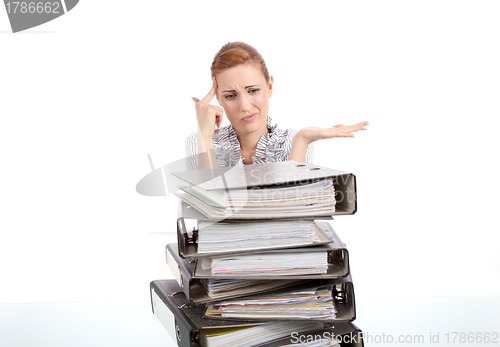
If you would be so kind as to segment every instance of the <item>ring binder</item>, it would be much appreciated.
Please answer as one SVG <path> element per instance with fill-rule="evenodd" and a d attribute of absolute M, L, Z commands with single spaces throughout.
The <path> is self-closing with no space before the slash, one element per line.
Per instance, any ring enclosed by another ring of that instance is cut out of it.
<path fill-rule="evenodd" d="M 203 317 L 204 305 L 183 306 L 190 302 L 182 293 L 173 296 L 172 293 L 181 291 L 175 280 L 155 280 L 150 283 L 151 299 L 153 312 L 171 335 L 179 347 L 199 347 L 200 330 L 207 329 L 253 326 L 256 322 L 251 322 L 239 320 L 229 320 Z M 326 323 L 322 323 L 324 328 L 312 330 L 297 335 L 320 335 L 324 336 L 325 332 L 332 336 L 346 337 L 342 341 L 356 341 L 348 344 L 342 342 L 340 346 L 364 347 L 360 329 L 352 323 L 348 322 L 335 322 L 334 324 Z M 278 347 L 286 344 L 293 343 L 292 336 L 286 338 L 260 345 L 263 347 Z M 166 311 L 172 316 L 167 316 Z M 350 338 L 356 335 L 356 339 Z"/>
<path fill-rule="evenodd" d="M 326 274 L 308 275 L 287 275 L 274 276 L 252 275 L 212 275 L 209 270 L 205 270 L 201 267 L 199 262 L 202 258 L 182 258 L 179 253 L 179 249 L 186 250 L 186 246 L 181 246 L 177 244 L 167 244 L 166 249 L 167 262 L 179 284 L 183 287 L 183 280 L 186 279 L 189 283 L 196 279 L 224 278 L 231 279 L 289 279 L 289 280 L 343 277 L 349 275 L 349 260 L 348 251 L 329 223 L 325 222 L 317 222 L 318 227 L 333 241 L 327 244 L 323 244 L 319 246 L 298 248 L 281 250 L 256 250 L 248 254 L 276 252 L 274 253 L 285 252 L 292 253 L 296 252 L 300 253 L 305 252 L 323 252 L 327 253 L 328 263 L 328 269 Z M 189 254 L 194 256 L 194 253 Z"/>
<path fill-rule="evenodd" d="M 171 173 L 175 176 L 200 189 L 207 191 L 216 190 L 229 192 L 233 189 L 249 189 L 261 187 L 276 187 L 287 184 L 300 184 L 321 179 L 331 179 L 335 192 L 335 211 L 331 213 L 315 214 L 315 217 L 337 215 L 353 214 L 357 211 L 356 190 L 356 179 L 353 174 L 341 171 L 295 161 L 266 163 L 232 167 L 201 170 L 196 170 Z M 213 219 L 264 219 L 289 218 L 289 216 L 264 214 L 252 216 L 236 212 L 223 216 L 212 214 L 211 210 L 207 209 L 207 204 L 185 192 L 181 191 L 174 194 L 187 202 L 202 213 Z M 314 213 L 296 216 L 303 218 L 310 218 Z"/>
<path fill-rule="evenodd" d="M 176 244 L 168 244 L 166 247 L 166 253 L 167 263 L 178 284 L 182 289 L 183 294 L 190 300 L 196 303 L 206 303 L 218 300 L 237 297 L 266 291 L 270 289 L 274 289 L 286 287 L 297 283 L 300 281 L 296 279 L 280 280 L 273 281 L 274 286 L 270 287 L 261 285 L 262 286 L 253 289 L 252 292 L 234 293 L 230 293 L 224 296 L 219 296 L 215 298 L 210 297 L 202 283 L 202 279 L 197 277 L 194 275 L 196 264 L 196 260 L 191 260 L 181 259 L 178 254 Z"/>
<path fill-rule="evenodd" d="M 332 323 L 337 322 L 350 322 L 354 321 L 356 317 L 355 300 L 353 283 L 350 274 L 349 276 L 335 279 L 325 280 L 327 279 L 302 282 L 291 286 L 270 291 L 266 291 L 266 294 L 282 294 L 297 290 L 305 290 L 311 288 L 323 286 L 332 286 L 332 295 L 334 299 L 335 308 L 337 312 L 335 319 L 325 320 Z M 268 322 L 273 320 L 263 318 L 255 318 L 251 321 Z M 252 298 L 253 294 L 239 299 Z M 293 319 L 285 317 L 279 320 L 293 320 Z M 214 319 L 223 319 L 220 317 L 214 317 Z M 309 319 L 313 321 L 317 319 L 311 318 Z"/>
<path fill-rule="evenodd" d="M 200 221 L 197 219 L 189 218 L 182 216 L 178 218 L 177 223 L 178 255 L 182 258 L 196 258 L 213 256 L 217 255 L 234 254 L 234 251 L 222 251 L 211 254 L 211 253 L 198 254 L 198 247 L 197 243 L 198 239 L 198 231 L 197 226 L 190 231 L 187 230 L 186 223 L 189 219 L 195 222 Z M 315 220 L 314 230 L 319 241 L 302 245 L 290 246 L 278 246 L 270 247 L 266 249 L 289 249 L 294 248 L 315 246 L 327 244 L 332 242 L 332 236 L 333 230 L 329 224 Z M 238 250 L 238 254 L 253 253 L 262 252 L 262 248 L 258 249 Z M 188 210 L 189 205 L 183 202 L 180 207 L 182 209 L 180 213 L 188 214 L 183 211 Z M 233 221 L 225 224 L 237 223 Z M 189 212 L 192 218 L 191 209 Z"/>

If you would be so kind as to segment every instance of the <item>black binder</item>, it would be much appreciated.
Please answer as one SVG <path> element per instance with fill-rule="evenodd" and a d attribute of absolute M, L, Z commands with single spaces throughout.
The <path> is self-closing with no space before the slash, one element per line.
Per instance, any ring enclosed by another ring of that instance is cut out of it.
<path fill-rule="evenodd" d="M 157 280 L 150 283 L 152 310 L 162 324 L 177 343 L 178 347 L 200 347 L 197 342 L 200 329 L 248 326 L 256 323 L 237 320 L 215 319 L 204 317 L 205 305 L 195 305 L 183 294 L 182 290 L 177 284 L 175 280 Z M 333 324 L 333 329 L 331 324 L 325 324 L 323 329 L 310 333 L 315 335 L 330 332 L 338 336 L 344 336 L 348 334 L 357 334 L 361 331 L 352 323 L 343 323 L 337 322 Z M 291 342 L 291 338 L 269 343 L 261 346 L 272 347 L 277 347 Z M 340 344 L 343 346 L 364 346 L 360 337 L 355 344 Z M 343 339 L 347 341 L 350 337 Z"/>

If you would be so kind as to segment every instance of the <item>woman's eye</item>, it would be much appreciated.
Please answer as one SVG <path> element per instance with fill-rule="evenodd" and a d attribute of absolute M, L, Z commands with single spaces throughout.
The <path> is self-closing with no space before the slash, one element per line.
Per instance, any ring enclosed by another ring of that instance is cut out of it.
<path fill-rule="evenodd" d="M 249 93 L 253 94 L 258 92 L 260 90 L 258 89 L 249 89 Z"/>
<path fill-rule="evenodd" d="M 224 97 L 229 100 L 231 100 L 235 98 L 237 96 L 233 94 L 227 94 L 229 95 L 225 95 Z"/>

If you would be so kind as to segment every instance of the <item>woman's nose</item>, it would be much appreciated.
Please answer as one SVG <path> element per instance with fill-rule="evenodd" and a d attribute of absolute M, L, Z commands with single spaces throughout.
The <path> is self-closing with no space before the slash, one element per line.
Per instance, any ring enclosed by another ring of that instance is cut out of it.
<path fill-rule="evenodd" d="M 244 93 L 243 93 L 240 98 L 240 110 L 243 111 L 249 111 L 251 107 L 251 103 L 249 97 Z"/>

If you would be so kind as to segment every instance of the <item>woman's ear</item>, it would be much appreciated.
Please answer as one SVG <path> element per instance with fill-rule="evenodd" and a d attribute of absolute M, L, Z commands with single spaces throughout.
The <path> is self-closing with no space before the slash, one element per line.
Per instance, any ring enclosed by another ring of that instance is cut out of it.
<path fill-rule="evenodd" d="M 273 90 L 273 76 L 269 76 L 268 88 L 267 93 L 268 91 L 268 97 L 271 97 Z"/>

